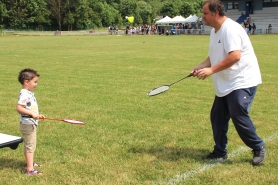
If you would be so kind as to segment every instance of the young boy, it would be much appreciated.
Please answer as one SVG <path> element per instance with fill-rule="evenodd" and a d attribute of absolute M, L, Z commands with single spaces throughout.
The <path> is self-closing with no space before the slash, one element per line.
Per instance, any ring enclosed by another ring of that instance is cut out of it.
<path fill-rule="evenodd" d="M 24 154 L 26 161 L 26 175 L 41 175 L 42 173 L 34 169 L 35 166 L 40 166 L 40 164 L 33 161 L 34 157 L 34 153 L 36 148 L 36 133 L 38 125 L 38 119 L 44 119 L 45 117 L 39 114 L 37 101 L 34 95 L 31 91 L 33 91 L 37 85 L 38 79 L 40 75 L 34 70 L 28 68 L 24 69 L 19 73 L 18 80 L 22 85 L 22 88 L 19 95 L 17 107 L 17 110 L 20 115 L 20 130 L 23 136 L 24 146 Z"/>

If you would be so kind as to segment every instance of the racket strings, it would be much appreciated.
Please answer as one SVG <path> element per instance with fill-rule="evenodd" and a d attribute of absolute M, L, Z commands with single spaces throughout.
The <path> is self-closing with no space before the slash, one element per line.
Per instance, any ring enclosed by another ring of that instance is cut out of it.
<path fill-rule="evenodd" d="M 165 85 L 158 87 L 152 90 L 148 93 L 149 96 L 153 96 L 164 92 L 168 90 L 170 87 L 169 85 Z"/>
<path fill-rule="evenodd" d="M 85 123 L 86 122 L 76 120 L 68 119 L 63 119 L 63 121 L 68 123 L 75 124 L 84 125 Z"/>
<path fill-rule="evenodd" d="M 163 85 L 156 88 L 152 90 L 148 93 L 148 96 L 154 96 L 162 93 L 166 91 L 170 88 L 170 86 L 183 80 L 186 78 L 193 76 L 194 76 L 194 73 L 190 73 L 189 75 L 177 81 L 172 83 L 173 84 L 167 85 Z"/>

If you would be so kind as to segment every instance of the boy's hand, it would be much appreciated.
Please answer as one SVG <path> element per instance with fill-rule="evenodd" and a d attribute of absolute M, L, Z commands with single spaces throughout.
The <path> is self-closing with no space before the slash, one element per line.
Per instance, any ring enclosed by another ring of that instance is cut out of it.
<path fill-rule="evenodd" d="M 43 119 L 44 121 L 45 116 L 43 115 L 39 115 L 39 119 Z"/>
<path fill-rule="evenodd" d="M 45 118 L 44 115 L 33 114 L 32 117 L 37 120 L 40 119 L 44 119 Z"/>

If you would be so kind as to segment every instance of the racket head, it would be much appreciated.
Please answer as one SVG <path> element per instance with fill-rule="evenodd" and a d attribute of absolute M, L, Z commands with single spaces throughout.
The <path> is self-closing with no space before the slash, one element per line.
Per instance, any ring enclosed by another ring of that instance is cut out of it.
<path fill-rule="evenodd" d="M 70 119 L 64 118 L 66 119 L 61 120 L 61 121 L 72 124 L 81 125 L 85 125 L 86 123 L 82 121 Z"/>
<path fill-rule="evenodd" d="M 162 93 L 166 92 L 170 87 L 170 85 L 162 85 L 160 86 L 155 88 L 150 91 L 147 95 L 150 96 L 155 96 Z"/>

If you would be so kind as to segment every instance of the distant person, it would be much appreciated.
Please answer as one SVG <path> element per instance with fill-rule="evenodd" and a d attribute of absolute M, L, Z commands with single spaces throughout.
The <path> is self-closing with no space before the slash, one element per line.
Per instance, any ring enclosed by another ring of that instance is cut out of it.
<path fill-rule="evenodd" d="M 269 24 L 268 29 L 268 33 L 272 33 L 272 26 L 273 25 Z"/>
<path fill-rule="evenodd" d="M 249 23 L 248 28 L 248 35 L 250 36 L 252 31 L 252 27 L 251 23 Z"/>
<path fill-rule="evenodd" d="M 148 35 L 150 30 L 149 27 L 150 29 L 149 25 L 146 25 L 146 30 L 145 28 L 146 32 L 146 35 Z"/>
<path fill-rule="evenodd" d="M 252 34 L 254 35 L 256 30 L 256 26 L 255 23 L 253 23 L 252 28 Z"/>
<path fill-rule="evenodd" d="M 247 21 L 244 21 L 244 26 L 246 33 L 248 33 L 248 29 L 249 23 L 248 25 Z"/>
<path fill-rule="evenodd" d="M 242 140 L 253 152 L 253 156 L 252 165 L 261 165 L 265 159 L 266 153 L 266 149 L 264 141 L 257 135 L 255 126 L 249 115 L 250 108 L 256 93 L 257 86 L 262 83 L 261 74 L 256 56 L 250 40 L 242 27 L 237 23 L 231 19 L 225 16 L 225 9 L 223 3 L 219 0 L 208 0 L 204 2 L 202 9 L 202 17 L 205 25 L 212 27 L 210 35 L 209 53 L 204 62 L 193 68 L 191 72 L 196 78 L 203 80 L 212 75 L 215 92 L 215 98 L 211 110 L 210 117 L 215 145 L 211 153 L 202 157 L 202 159 L 227 159 L 227 152 L 228 138 L 227 136 L 230 118 L 232 120 L 238 134 Z"/>
<path fill-rule="evenodd" d="M 157 29 L 156 25 L 152 25 L 152 35 L 156 35 Z"/>
<path fill-rule="evenodd" d="M 41 175 L 41 172 L 34 169 L 34 167 L 40 167 L 40 164 L 34 162 L 34 154 L 36 147 L 36 139 L 38 123 L 38 119 L 44 119 L 45 117 L 39 114 L 38 105 L 37 101 L 32 91 L 35 89 L 38 84 L 38 80 L 40 75 L 34 70 L 30 69 L 24 69 L 19 73 L 18 80 L 22 85 L 22 88 L 19 95 L 17 107 L 17 111 L 20 115 L 20 130 L 23 136 L 24 148 L 24 154 L 26 161 L 26 168 L 25 175 Z"/>
<path fill-rule="evenodd" d="M 129 31 L 129 26 L 126 26 L 126 28 L 125 32 L 126 36 L 128 35 Z"/>

